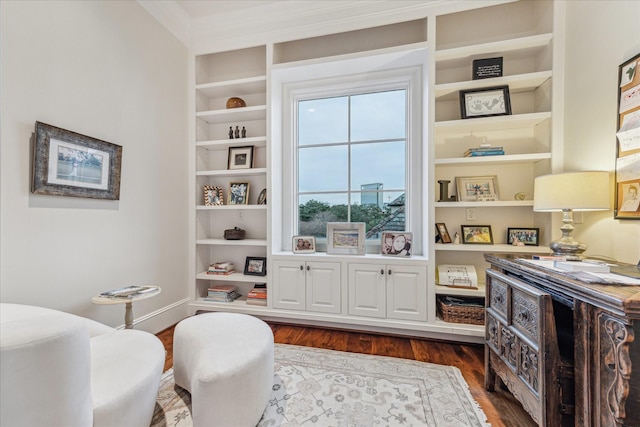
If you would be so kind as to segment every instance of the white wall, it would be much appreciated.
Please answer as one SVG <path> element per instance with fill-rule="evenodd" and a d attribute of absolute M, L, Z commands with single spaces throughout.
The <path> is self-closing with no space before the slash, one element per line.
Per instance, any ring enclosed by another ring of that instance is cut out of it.
<path fill-rule="evenodd" d="M 615 169 L 618 65 L 640 52 L 640 1 L 612 1 L 566 1 L 566 37 L 565 104 L 564 171 L 591 170 L 606 170 L 612 173 L 612 200 L 613 196 L 613 173 Z M 640 258 L 640 220 L 613 220 L 613 211 L 599 213 L 584 213 L 584 224 L 577 224 L 575 237 L 588 245 L 587 254 L 609 256 L 625 262 L 636 263 Z"/>
<path fill-rule="evenodd" d="M 136 327 L 155 332 L 168 326 L 185 313 L 180 304 L 188 296 L 187 222 L 188 50 L 135 1 L 1 1 L 1 35 L 0 228 L 0 301 L 48 306 L 86 316 L 114 326 L 123 325 L 124 306 L 92 305 L 90 298 L 101 291 L 128 285 L 156 284 L 164 290 L 159 296 L 134 304 L 134 318 L 139 322 L 149 317 L 155 318 Z M 124 146 L 120 201 L 105 201 L 30 194 L 29 140 L 36 120 Z"/>

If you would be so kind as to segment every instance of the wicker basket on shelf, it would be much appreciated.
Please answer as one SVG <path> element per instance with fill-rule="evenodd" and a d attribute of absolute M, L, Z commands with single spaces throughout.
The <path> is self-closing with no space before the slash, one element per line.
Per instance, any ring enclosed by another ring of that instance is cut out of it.
<path fill-rule="evenodd" d="M 485 317 L 484 298 L 469 298 L 463 297 L 437 296 L 437 305 L 438 311 L 441 317 L 445 322 L 478 325 L 484 325 Z"/>

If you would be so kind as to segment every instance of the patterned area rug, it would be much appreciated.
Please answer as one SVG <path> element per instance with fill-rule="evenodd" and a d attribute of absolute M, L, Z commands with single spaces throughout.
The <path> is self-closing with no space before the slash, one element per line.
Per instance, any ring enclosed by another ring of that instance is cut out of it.
<path fill-rule="evenodd" d="M 280 344 L 275 344 L 275 375 L 272 395 L 258 427 L 337 426 L 353 427 L 416 426 L 458 427 L 467 426 L 488 426 L 485 415 L 471 396 L 466 383 L 457 368 L 403 359 L 359 354 Z M 174 384 L 173 371 L 169 370 L 162 377 L 158 400 L 151 427 L 192 427 L 189 393 Z"/>

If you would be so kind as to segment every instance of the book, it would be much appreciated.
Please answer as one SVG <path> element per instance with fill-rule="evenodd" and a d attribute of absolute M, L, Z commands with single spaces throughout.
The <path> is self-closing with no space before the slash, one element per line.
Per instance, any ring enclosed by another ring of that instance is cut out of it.
<path fill-rule="evenodd" d="M 534 260 L 557 261 L 566 261 L 566 256 L 545 255 L 533 255 L 532 258 Z"/>
<path fill-rule="evenodd" d="M 464 157 L 471 157 L 488 156 L 503 155 L 506 153 L 502 150 L 494 150 L 492 151 L 491 151 L 472 152 L 464 155 Z"/>
<path fill-rule="evenodd" d="M 504 147 L 501 146 L 499 147 L 485 146 L 487 147 L 482 147 L 470 148 L 466 150 L 464 154 L 468 154 L 473 153 L 499 151 L 504 151 Z"/>
<path fill-rule="evenodd" d="M 267 297 L 267 293 L 265 292 L 263 293 L 250 291 L 247 295 L 247 298 L 258 299 L 266 299 Z"/>
<path fill-rule="evenodd" d="M 554 267 L 565 270 L 570 271 L 580 271 L 600 273 L 610 273 L 610 267 L 603 263 L 588 262 L 580 261 L 554 261 Z"/>
<path fill-rule="evenodd" d="M 267 306 L 267 300 L 265 299 L 249 299 L 249 297 L 246 301 L 246 304 L 249 305 L 263 306 Z"/>
<path fill-rule="evenodd" d="M 209 272 L 219 272 L 232 271 L 234 270 L 234 266 L 233 262 L 225 261 L 221 262 L 217 262 L 210 265 L 208 269 Z"/>
<path fill-rule="evenodd" d="M 210 270 L 206 272 L 208 273 L 206 274 L 219 275 L 229 275 L 235 273 L 235 270 L 225 271 L 214 271 Z"/>

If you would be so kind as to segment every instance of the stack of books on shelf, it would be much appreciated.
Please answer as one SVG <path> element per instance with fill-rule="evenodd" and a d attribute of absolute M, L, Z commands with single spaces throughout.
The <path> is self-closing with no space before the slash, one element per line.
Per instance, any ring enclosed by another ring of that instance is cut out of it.
<path fill-rule="evenodd" d="M 237 290 L 237 287 L 232 285 L 214 285 L 209 288 L 207 297 L 204 298 L 205 301 L 220 302 L 232 302 L 240 296 Z"/>
<path fill-rule="evenodd" d="M 480 147 L 467 149 L 464 154 L 464 157 L 491 156 L 498 155 L 504 155 L 505 153 L 504 149 L 505 148 L 501 147 L 482 146 Z"/>
<path fill-rule="evenodd" d="M 223 275 L 228 275 L 234 273 L 234 263 L 227 261 L 217 262 L 210 265 L 208 269 L 207 274 Z"/>
<path fill-rule="evenodd" d="M 251 291 L 247 294 L 247 298 L 246 303 L 250 305 L 254 305 L 267 306 L 267 292 L 266 283 L 256 283 Z"/>

